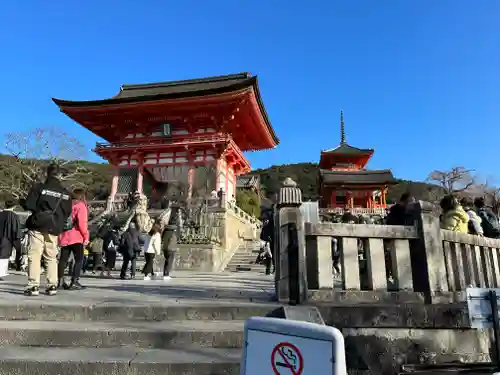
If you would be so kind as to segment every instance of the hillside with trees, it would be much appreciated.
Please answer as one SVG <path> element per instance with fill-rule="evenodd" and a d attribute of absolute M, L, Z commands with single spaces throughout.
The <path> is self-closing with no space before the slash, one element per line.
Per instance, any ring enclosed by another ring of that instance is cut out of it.
<path fill-rule="evenodd" d="M 259 175 L 263 192 L 266 197 L 271 198 L 279 191 L 282 181 L 287 177 L 293 178 L 302 190 L 304 200 L 317 200 L 319 188 L 318 181 L 318 165 L 315 163 L 296 163 L 298 164 L 278 165 L 274 165 L 268 168 L 255 170 L 251 174 Z M 409 192 L 418 199 L 433 201 L 443 196 L 444 189 L 437 184 L 432 184 L 424 182 L 418 182 L 403 180 L 399 180 L 398 184 L 390 187 L 388 193 L 388 202 L 396 202 L 404 192 Z"/>
<path fill-rule="evenodd" d="M 59 163 L 63 171 L 63 183 L 70 189 L 81 187 L 87 189 L 89 199 L 101 200 L 106 199 L 109 194 L 111 183 L 112 169 L 107 163 L 94 163 L 86 161 L 90 155 L 86 149 L 74 138 L 59 128 L 38 128 L 23 132 L 14 132 L 5 135 L 7 155 L 0 155 L 0 202 L 10 199 L 21 199 L 25 197 L 30 186 L 44 177 L 44 168 L 51 162 Z M 398 179 L 398 184 L 390 187 L 388 193 L 388 203 L 396 202 L 404 192 L 408 192 L 418 199 L 436 202 L 447 193 L 466 195 L 485 196 L 494 209 L 500 209 L 500 189 L 477 178 L 472 170 L 459 166 L 446 171 L 435 170 L 429 173 L 427 182 L 417 182 Z M 263 199 L 274 200 L 284 178 L 289 177 L 296 181 L 302 190 L 304 200 L 318 200 L 318 165 L 314 163 L 298 163 L 285 165 L 274 165 L 268 168 L 252 171 L 251 175 L 259 175 Z M 248 207 L 252 214 L 258 214 L 258 206 L 261 198 L 250 194 L 238 194 L 237 201 Z"/>

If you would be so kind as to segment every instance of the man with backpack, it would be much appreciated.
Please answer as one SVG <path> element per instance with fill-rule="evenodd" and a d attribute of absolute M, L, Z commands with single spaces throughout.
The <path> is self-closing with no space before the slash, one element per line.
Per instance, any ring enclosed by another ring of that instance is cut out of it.
<path fill-rule="evenodd" d="M 51 164 L 47 169 L 47 177 L 44 183 L 36 183 L 32 188 L 23 204 L 24 209 L 32 213 L 25 224 L 28 231 L 28 286 L 24 294 L 31 296 L 39 295 L 41 264 L 41 257 L 45 259 L 47 266 L 47 295 L 53 295 L 57 294 L 58 270 L 57 258 L 58 252 L 58 236 L 63 232 L 66 222 L 72 211 L 72 202 L 70 193 L 63 187 L 59 179 L 60 173 L 59 165 Z"/>
<path fill-rule="evenodd" d="M 481 220 L 481 224 L 485 237 L 494 238 L 500 238 L 500 223 L 498 217 L 494 213 L 491 208 L 486 206 L 484 198 L 476 198 L 474 201 L 474 205 L 477 213 Z"/>

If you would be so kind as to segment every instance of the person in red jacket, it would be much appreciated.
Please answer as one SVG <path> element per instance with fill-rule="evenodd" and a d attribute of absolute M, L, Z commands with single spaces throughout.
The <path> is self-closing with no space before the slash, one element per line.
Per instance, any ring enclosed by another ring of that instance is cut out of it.
<path fill-rule="evenodd" d="M 84 288 L 79 281 L 81 272 L 84 253 L 84 247 L 88 245 L 89 241 L 88 218 L 88 210 L 86 200 L 86 195 L 84 189 L 75 189 L 73 192 L 72 209 L 72 213 L 66 224 L 63 232 L 59 237 L 59 246 L 61 246 L 61 253 L 58 265 L 58 288 L 71 289 L 80 289 Z M 68 286 L 64 279 L 64 271 L 67 265 L 71 252 L 74 256 L 75 264 L 73 270 L 71 282 Z"/>

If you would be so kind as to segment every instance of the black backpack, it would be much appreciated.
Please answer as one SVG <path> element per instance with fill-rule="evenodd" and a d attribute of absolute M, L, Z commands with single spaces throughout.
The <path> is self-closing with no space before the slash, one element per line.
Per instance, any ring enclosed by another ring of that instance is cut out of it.
<path fill-rule="evenodd" d="M 484 232 L 484 236 L 492 238 L 496 238 L 500 237 L 500 224 L 497 216 L 491 211 L 484 208 L 481 208 L 478 213 L 482 220 L 481 224 Z"/>

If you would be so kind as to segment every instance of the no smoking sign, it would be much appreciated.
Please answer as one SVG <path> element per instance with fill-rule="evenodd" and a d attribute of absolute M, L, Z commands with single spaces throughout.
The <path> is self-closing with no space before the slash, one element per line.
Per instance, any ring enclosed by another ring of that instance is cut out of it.
<path fill-rule="evenodd" d="M 277 345 L 273 348 L 271 355 L 271 360 L 272 368 L 275 374 L 276 375 L 301 375 L 304 367 L 304 362 L 302 354 L 296 346 L 290 343 L 286 342 L 282 342 Z"/>

